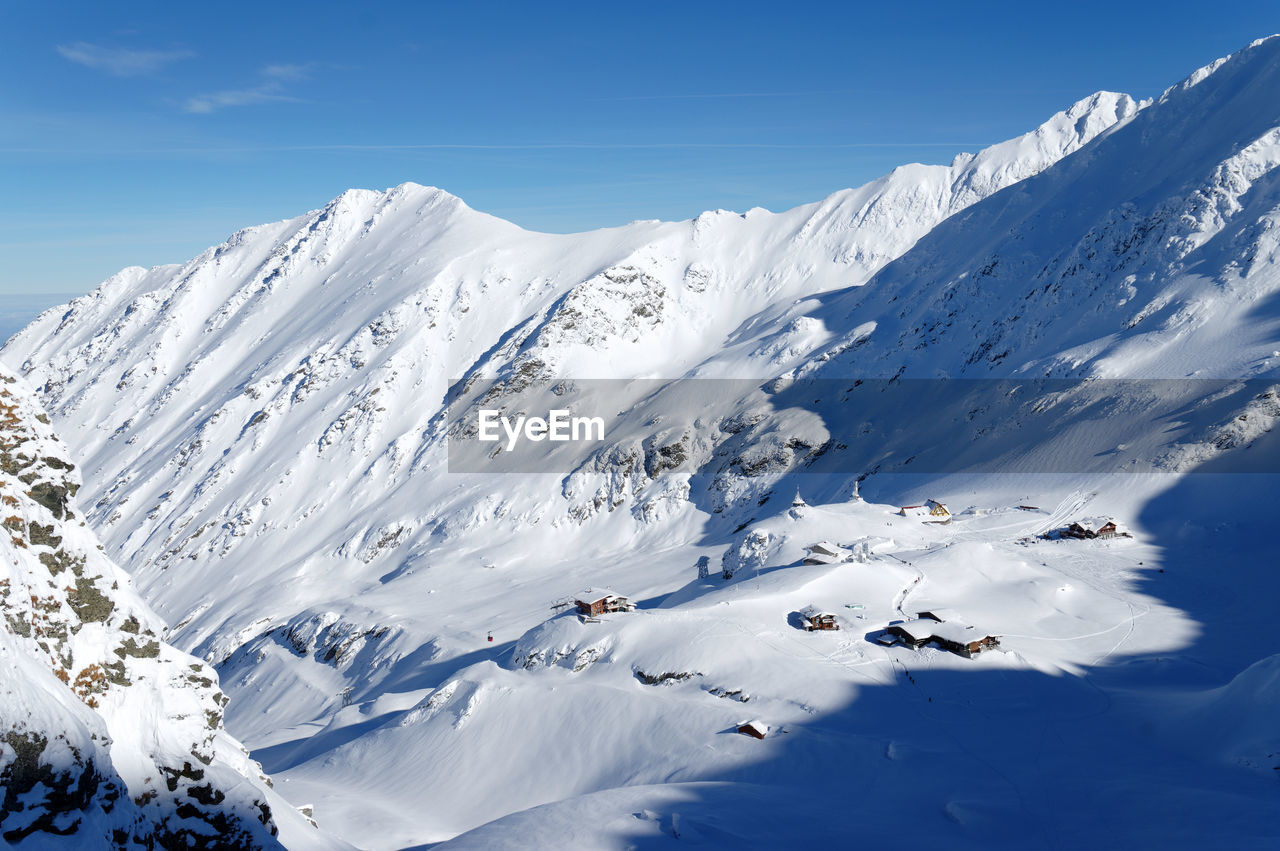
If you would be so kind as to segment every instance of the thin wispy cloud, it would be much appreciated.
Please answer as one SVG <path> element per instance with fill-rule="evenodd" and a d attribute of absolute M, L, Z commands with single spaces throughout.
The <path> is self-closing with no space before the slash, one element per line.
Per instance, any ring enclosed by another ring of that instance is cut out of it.
<path fill-rule="evenodd" d="M 299 102 L 303 99 L 283 94 L 277 84 L 264 84 L 250 88 L 217 92 L 196 96 L 188 99 L 183 107 L 185 112 L 199 114 L 208 114 L 227 107 L 243 106 L 273 102 Z"/>
<path fill-rule="evenodd" d="M 195 53 L 189 50 L 150 50 L 110 47 L 83 42 L 78 42 L 68 45 L 58 45 L 55 50 L 68 61 L 117 76 L 137 76 L 152 73 L 173 62 L 193 57 Z"/>
<path fill-rule="evenodd" d="M 314 63 L 300 64 L 276 64 L 265 66 L 260 72 L 261 81 L 257 85 L 239 89 L 233 89 L 194 96 L 186 101 L 183 108 L 187 113 L 210 114 L 222 108 L 277 102 L 304 102 L 304 100 L 287 93 L 286 83 L 298 82 L 307 79 L 317 67 Z"/>

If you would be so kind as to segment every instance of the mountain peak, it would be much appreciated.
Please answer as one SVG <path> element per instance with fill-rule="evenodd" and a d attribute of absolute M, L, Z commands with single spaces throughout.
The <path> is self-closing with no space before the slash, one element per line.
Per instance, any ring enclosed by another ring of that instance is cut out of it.
<path fill-rule="evenodd" d="M 441 188 L 430 185 L 425 185 L 410 181 L 406 181 L 384 191 L 383 196 L 389 199 L 404 199 L 427 204 L 467 207 L 464 201 L 459 197 Z"/>
<path fill-rule="evenodd" d="M 1242 71 L 1247 75 L 1258 74 L 1269 65 L 1274 66 L 1280 63 L 1280 34 L 1274 34 L 1254 40 L 1245 48 L 1217 59 L 1192 72 L 1188 77 L 1165 90 L 1158 100 L 1162 103 L 1177 95 L 1188 91 L 1221 72 L 1229 75 L 1233 75 Z"/>
<path fill-rule="evenodd" d="M 985 148 L 974 157 L 976 164 L 989 163 L 994 165 L 1009 164 L 1033 158 L 1047 165 L 1083 146 L 1099 135 L 1129 120 L 1144 106 L 1127 94 L 1107 91 L 1099 91 L 1077 101 L 1067 108 L 1054 114 L 1035 129 L 1023 135 Z"/>
<path fill-rule="evenodd" d="M 399 207 L 415 206 L 421 209 L 471 210 L 462 199 L 438 187 L 422 185 L 414 182 L 405 182 L 381 191 L 361 188 L 352 188 L 345 190 L 323 207 L 321 211 L 355 210 L 381 208 L 392 206 Z"/>

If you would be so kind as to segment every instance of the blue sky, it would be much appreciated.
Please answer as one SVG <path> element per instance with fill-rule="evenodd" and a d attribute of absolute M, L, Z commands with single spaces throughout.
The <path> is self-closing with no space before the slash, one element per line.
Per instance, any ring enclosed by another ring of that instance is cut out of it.
<path fill-rule="evenodd" d="M 1083 2 L 1039 9 L 1025 3 L 611 3 L 525 2 L 367 4 L 259 3 L 5 3 L 0 43 L 0 293 L 83 293 L 122 266 L 181 262 L 242 226 L 290 217 L 321 205 L 348 187 L 384 188 L 407 180 L 444 187 L 478 208 L 538 230 L 571 231 L 648 218 L 688 218 L 708 208 L 786 208 L 865 182 L 906 161 L 937 162 L 1026 131 L 1059 109 L 1100 88 L 1150 97 L 1210 60 L 1280 29 L 1280 7 L 1273 2 L 1124 4 Z"/>

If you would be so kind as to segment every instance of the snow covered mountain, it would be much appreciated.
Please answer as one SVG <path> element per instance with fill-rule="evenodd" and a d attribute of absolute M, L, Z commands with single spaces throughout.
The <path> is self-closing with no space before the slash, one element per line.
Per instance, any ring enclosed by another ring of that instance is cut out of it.
<path fill-rule="evenodd" d="M 835 358 L 826 368 L 838 370 L 856 359 L 861 370 L 886 374 L 984 376 L 996 372 L 1035 376 L 1086 375 L 1103 378 L 1250 377 L 1275 373 L 1275 311 L 1269 301 L 1277 290 L 1277 165 L 1280 161 L 1280 73 L 1274 38 L 1208 67 L 1163 94 L 1157 102 L 1079 153 L 982 205 L 969 208 L 930 233 L 909 256 L 877 278 L 875 287 L 843 293 L 825 305 L 826 311 L 847 311 L 844 328 L 864 315 L 878 324 L 859 351 Z"/>
<path fill-rule="evenodd" d="M 849 827 L 829 814 L 852 808 L 864 837 L 947 836 L 967 848 L 1024 837 L 1085 843 L 1093 834 L 1054 802 L 1082 800 L 1123 839 L 1203 835 L 1192 805 L 1214 787 L 1213 814 L 1244 845 L 1263 834 L 1280 734 L 1250 707 L 1277 699 L 1276 658 L 1218 637 L 1251 595 L 1275 586 L 1251 500 L 1264 500 L 1271 479 L 1178 475 L 1228 462 L 1275 472 L 1280 261 L 1280 39 L 1270 38 L 1206 67 L 1150 104 L 1099 92 L 1026 135 L 943 166 L 906 166 L 870 184 L 777 215 L 760 209 L 562 236 L 529 233 L 424 186 L 344 194 L 319 212 L 244 231 L 182 266 L 125 270 L 85 297 L 43 315 L 0 352 L 36 389 L 85 470 L 87 519 L 171 629 L 168 639 L 217 667 L 231 697 L 229 728 L 346 840 L 388 848 L 455 838 L 457 847 L 669 839 L 782 844 L 800 824 L 816 839 L 847 840 Z M 478 403 L 527 412 L 543 392 L 615 410 L 606 444 L 563 458 L 541 448 L 544 473 L 498 476 L 455 452 Z M 958 608 L 967 623 L 1002 635 L 1002 650 L 974 659 L 876 644 L 880 628 L 933 607 Z M 973 508 L 939 527 L 848 496 L 861 472 L 884 499 L 959 493 Z M 1138 537 L 1110 542 L 1041 542 L 1037 536 L 1088 512 L 1124 514 Z M 615 585 L 640 607 L 586 624 L 556 611 L 587 585 Z M 1213 535 L 1229 535 L 1240 560 L 1215 584 L 1194 567 Z M 806 566 L 803 548 L 823 539 L 852 546 L 866 561 Z M 795 628 L 808 605 L 831 610 L 844 627 L 834 636 Z M 892 822 L 907 795 L 930 806 L 910 830 Z M 774 733 L 759 742 L 732 732 L 753 717 Z M 1205 746 L 1221 714 L 1238 722 Z M 797 485 L 813 505 L 790 506 Z M 941 476 L 997 470 L 1020 476 Z"/>
<path fill-rule="evenodd" d="M 316 558 L 366 565 L 394 544 L 400 561 L 432 529 L 421 508 L 445 517 L 475 500 L 440 484 L 445 436 L 432 426 L 444 409 L 451 377 L 476 374 L 551 375 L 570 368 L 578 376 L 677 375 L 719 354 L 747 320 L 771 326 L 767 313 L 817 292 L 858 285 L 935 224 L 963 206 L 1036 172 L 1137 111 L 1127 96 L 1100 93 L 1055 116 L 1034 132 L 943 167 L 907 166 L 872 184 L 789 212 L 708 213 L 689 223 L 648 223 L 566 237 L 531 233 L 472 210 L 443 191 L 406 184 L 384 193 L 350 191 L 322 210 L 291 221 L 245 230 L 182 267 L 125 270 L 91 294 L 47 313 L 9 344 L 4 357 L 23 368 L 86 461 L 92 519 L 163 615 L 183 625 L 181 642 L 200 649 L 233 615 L 245 627 L 263 617 L 249 601 L 274 596 L 297 611 L 301 589 L 259 569 L 268 562 L 290 576 Z M 200 576 L 234 576 L 245 600 L 206 600 Z M 756 364 L 748 357 L 740 368 L 758 378 Z"/>
<path fill-rule="evenodd" d="M 297 837 L 313 831 L 270 788 L 271 782 L 222 726 L 225 698 L 213 669 L 167 644 L 157 618 L 132 590 L 127 575 L 112 564 L 78 515 L 73 501 L 81 484 L 66 447 L 58 441 L 26 383 L 0 367 L 0 469 L 5 531 L 0 583 L 4 630 L 0 630 L 0 763 L 0 834 L 17 848 L 58 847 L 177 848 L 279 848 L 277 821 L 282 816 Z"/>

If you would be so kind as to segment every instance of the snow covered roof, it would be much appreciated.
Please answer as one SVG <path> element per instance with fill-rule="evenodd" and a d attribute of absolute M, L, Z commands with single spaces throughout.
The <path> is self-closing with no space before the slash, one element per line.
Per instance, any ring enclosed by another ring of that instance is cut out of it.
<path fill-rule="evenodd" d="M 916 515 L 922 516 L 929 515 L 939 516 L 944 514 L 949 515 L 950 513 L 945 504 L 935 500 L 929 499 L 922 504 L 901 506 L 900 513 L 905 516 Z"/>
<path fill-rule="evenodd" d="M 589 588 L 575 596 L 575 602 L 586 604 L 590 604 L 611 598 L 627 599 L 609 589 Z"/>
<path fill-rule="evenodd" d="M 754 730 L 762 736 L 767 735 L 769 731 L 769 725 L 762 721 L 758 720 L 751 720 L 740 724 L 739 729 L 749 728 Z"/>
<path fill-rule="evenodd" d="M 935 620 L 942 622 L 950 622 L 959 620 L 959 615 L 954 609 L 943 607 L 928 607 L 930 608 L 920 610 L 917 614 L 917 618 L 926 618 L 930 615 L 933 615 Z"/>
<path fill-rule="evenodd" d="M 805 559 L 806 563 L 832 564 L 851 559 L 854 554 L 851 550 L 825 540 L 806 547 L 808 554 Z"/>
<path fill-rule="evenodd" d="M 934 633 L 936 637 L 960 644 L 967 644 L 979 641 L 985 638 L 994 637 L 991 633 L 966 624 L 949 622 L 937 624 Z"/>
<path fill-rule="evenodd" d="M 913 639 L 917 641 L 931 637 L 935 634 L 935 627 L 941 626 L 937 622 L 927 619 L 923 620 L 917 619 L 894 625 L 898 629 L 910 635 Z"/>
<path fill-rule="evenodd" d="M 824 616 L 834 617 L 834 614 L 828 611 L 819 608 L 814 605 L 809 605 L 802 609 L 800 613 L 806 618 L 813 619 Z"/>
<path fill-rule="evenodd" d="M 985 634 L 970 625 L 956 622 L 933 623 L 933 636 L 962 644 L 980 640 Z"/>
<path fill-rule="evenodd" d="M 872 535 L 863 536 L 852 542 L 850 546 L 863 546 L 872 551 L 880 551 L 886 549 L 892 549 L 895 545 L 894 540 L 888 537 Z"/>
<path fill-rule="evenodd" d="M 1092 531 L 1099 529 L 1109 523 L 1114 523 L 1118 529 L 1120 524 L 1110 517 L 1096 516 L 1081 519 L 1075 523 L 1084 529 Z"/>

